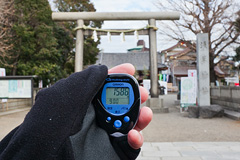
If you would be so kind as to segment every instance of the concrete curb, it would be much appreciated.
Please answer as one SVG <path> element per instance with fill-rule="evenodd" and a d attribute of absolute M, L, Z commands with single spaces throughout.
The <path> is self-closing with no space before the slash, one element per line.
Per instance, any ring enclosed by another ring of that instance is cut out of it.
<path fill-rule="evenodd" d="M 30 110 L 30 107 L 24 107 L 26 108 L 17 109 L 9 110 L 1 112 L 0 111 L 0 116 L 3 116 L 16 113 L 28 110 Z"/>

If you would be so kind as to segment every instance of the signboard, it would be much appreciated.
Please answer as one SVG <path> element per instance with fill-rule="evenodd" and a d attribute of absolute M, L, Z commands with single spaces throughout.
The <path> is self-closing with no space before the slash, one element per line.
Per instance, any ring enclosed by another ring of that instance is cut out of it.
<path fill-rule="evenodd" d="M 227 85 L 229 85 L 229 83 L 235 83 L 233 84 L 238 83 L 239 83 L 239 77 L 237 76 L 233 77 L 225 77 L 225 81 L 227 82 Z"/>
<path fill-rule="evenodd" d="M 197 89 L 198 84 L 197 79 L 197 70 L 188 70 L 188 77 L 193 77 L 195 79 L 194 84 L 195 82 L 194 86 L 195 84 L 195 92 L 194 92 L 196 95 L 197 97 L 197 91 L 198 87 Z"/>
<path fill-rule="evenodd" d="M 188 77 L 192 77 L 197 78 L 197 70 L 188 70 Z"/>
<path fill-rule="evenodd" d="M 0 97 L 1 99 L 6 98 L 32 98 L 32 84 L 31 79 L 25 79 L 27 80 L 21 79 L 13 79 L 9 80 L 5 79 L 0 79 Z"/>
<path fill-rule="evenodd" d="M 147 88 L 147 90 L 150 95 L 151 82 L 152 81 L 148 79 L 144 79 L 143 82 L 143 86 L 146 90 Z M 162 81 L 158 81 L 158 82 L 160 85 L 161 86 L 165 87 L 164 94 L 167 95 L 167 82 Z"/>
<path fill-rule="evenodd" d="M 150 79 L 144 79 L 143 82 L 143 86 L 148 92 L 148 94 L 150 94 L 150 90 L 151 84 L 150 83 Z"/>
<path fill-rule="evenodd" d="M 0 68 L 0 76 L 6 76 L 6 72 L 5 68 Z"/>
<path fill-rule="evenodd" d="M 43 87 L 43 81 L 41 80 L 39 80 L 39 88 L 42 89 Z"/>
<path fill-rule="evenodd" d="M 0 68 L 0 76 L 3 76 L 1 77 L 6 76 L 6 72 L 5 68 Z M 7 102 L 7 99 L 2 99 L 2 102 L 5 103 Z M 0 91 L 1 93 L 1 89 Z"/>
<path fill-rule="evenodd" d="M 180 104 L 181 102 L 181 107 L 187 107 L 191 105 L 195 105 L 196 103 L 196 87 L 195 78 L 191 77 L 181 77 L 181 97 Z"/>

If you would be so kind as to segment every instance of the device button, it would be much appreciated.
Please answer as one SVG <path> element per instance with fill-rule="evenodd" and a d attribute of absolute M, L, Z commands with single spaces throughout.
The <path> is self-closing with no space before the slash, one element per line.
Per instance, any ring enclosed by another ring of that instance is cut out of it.
<path fill-rule="evenodd" d="M 125 116 L 124 119 L 125 122 L 129 122 L 130 120 L 131 119 L 127 116 Z"/>
<path fill-rule="evenodd" d="M 111 121 L 111 117 L 107 117 L 107 122 L 110 122 Z"/>
<path fill-rule="evenodd" d="M 122 126 L 122 122 L 120 120 L 116 120 L 114 123 L 114 127 L 116 128 L 120 128 Z"/>

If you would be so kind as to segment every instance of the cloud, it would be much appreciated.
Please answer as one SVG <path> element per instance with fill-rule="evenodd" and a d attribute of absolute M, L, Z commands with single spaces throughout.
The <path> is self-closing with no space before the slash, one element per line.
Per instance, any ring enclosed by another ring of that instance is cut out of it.
<path fill-rule="evenodd" d="M 94 5 L 97 10 L 97 12 L 125 12 L 132 11 L 130 12 L 139 11 L 157 11 L 157 7 L 154 5 L 152 0 L 146 0 L 142 1 L 138 0 L 91 0 L 91 1 Z"/>
<path fill-rule="evenodd" d="M 155 4 L 154 5 L 155 0 L 91 0 L 98 13 L 99 12 L 155 12 L 159 11 Z M 119 36 L 112 36 L 112 41 L 108 43 L 108 38 L 105 36 L 101 36 L 101 43 L 98 47 L 104 51 L 102 52 L 126 52 L 128 51 L 126 50 L 131 48 L 136 47 L 137 39 L 133 36 L 126 36 L 126 40 L 125 42 L 121 42 L 121 37 Z M 136 29 L 144 27 L 149 23 L 146 21 L 104 21 L 102 28 L 107 29 Z M 157 50 L 159 51 L 169 47 L 175 43 L 175 42 L 170 43 L 169 41 L 165 41 L 163 37 L 158 33 L 157 37 L 158 37 L 160 37 L 164 41 L 159 41 L 158 38 L 157 39 Z M 147 36 L 139 36 L 139 39 L 143 39 L 145 42 L 147 47 L 149 47 L 149 37 Z"/>
<path fill-rule="evenodd" d="M 159 11 L 159 10 L 154 3 L 157 0 L 91 0 L 95 7 L 97 12 L 155 12 Z M 125 36 L 125 42 L 121 42 L 121 37 L 119 36 L 113 36 L 111 37 L 112 41 L 108 43 L 108 39 L 107 36 L 101 36 L 101 43 L 98 47 L 104 52 L 113 52 L 111 53 L 127 52 L 127 48 L 128 49 L 135 47 L 137 42 L 136 37 L 132 36 Z M 136 29 L 145 27 L 148 23 L 147 21 L 104 21 L 104 23 L 102 27 L 104 29 Z M 157 37 L 161 37 L 157 39 L 157 50 L 159 51 L 167 48 L 174 44 L 175 42 L 172 43 L 168 41 L 164 40 L 164 39 L 158 32 Z M 139 38 L 144 40 L 147 47 L 149 47 L 149 37 L 147 36 L 141 36 L 140 34 Z M 54 6 L 53 0 L 49 0 L 51 6 L 53 11 L 56 11 L 56 7 L 55 9 Z M 159 27 L 158 24 L 157 22 L 157 26 Z"/>

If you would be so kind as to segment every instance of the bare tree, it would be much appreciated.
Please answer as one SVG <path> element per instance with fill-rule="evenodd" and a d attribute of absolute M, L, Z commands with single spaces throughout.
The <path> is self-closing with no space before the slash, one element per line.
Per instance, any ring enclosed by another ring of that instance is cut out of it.
<path fill-rule="evenodd" d="M 181 20 L 177 21 L 173 21 L 169 24 L 165 23 L 160 24 L 164 26 L 164 30 L 161 30 L 160 33 L 168 36 L 172 39 L 186 41 L 194 37 L 199 33 L 208 33 L 209 37 L 210 61 L 210 78 L 211 82 L 215 82 L 216 78 L 214 68 L 215 64 L 214 59 L 220 55 L 233 43 L 239 43 L 239 37 L 240 33 L 236 31 L 233 21 L 235 21 L 236 17 L 234 10 L 234 0 L 167 0 L 163 1 L 158 0 L 157 5 L 161 10 L 179 11 L 181 14 Z M 189 46 L 191 47 L 195 49 L 195 46 Z"/>
<path fill-rule="evenodd" d="M 13 47 L 13 43 L 12 39 L 13 33 L 12 31 L 14 14 L 14 0 L 0 0 L 0 67 L 8 67 L 13 68 L 15 65 L 16 61 L 15 61 L 18 56 L 13 52 L 11 52 L 11 51 Z"/>

